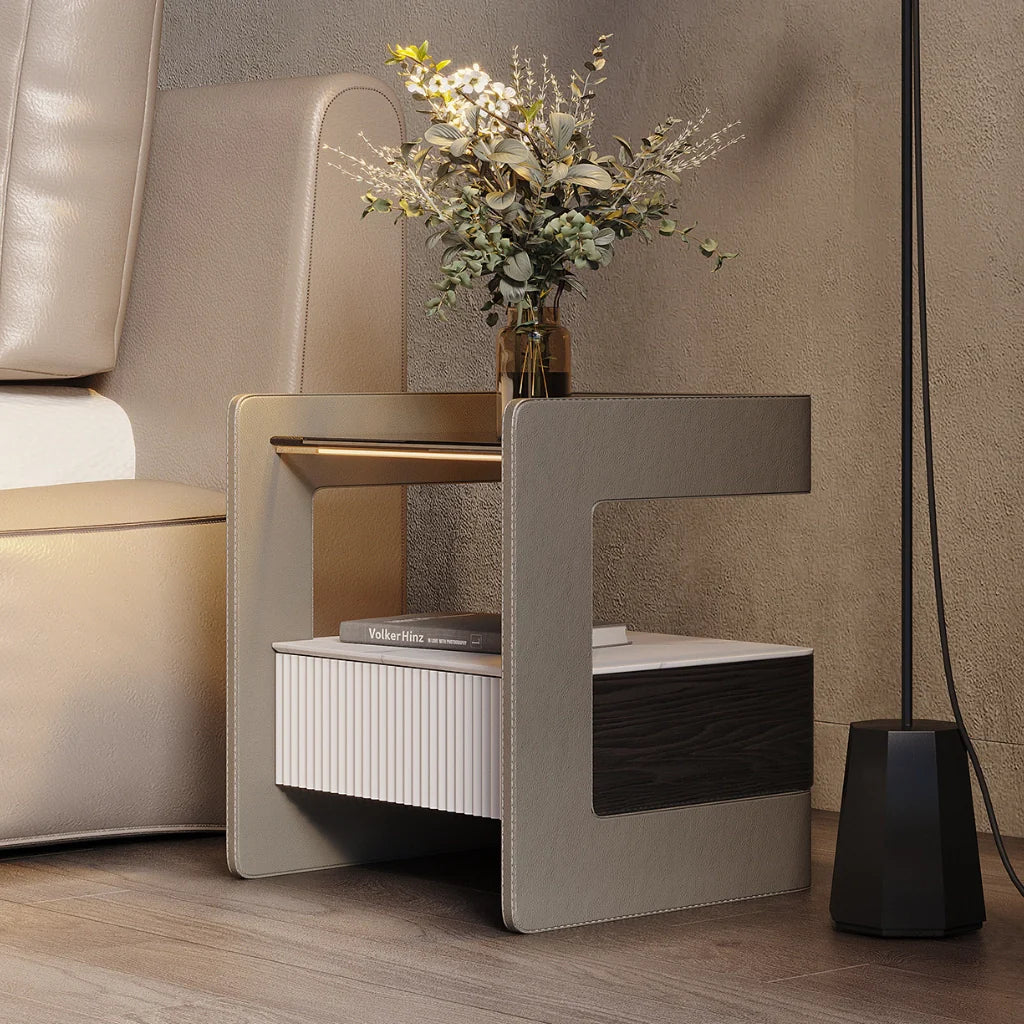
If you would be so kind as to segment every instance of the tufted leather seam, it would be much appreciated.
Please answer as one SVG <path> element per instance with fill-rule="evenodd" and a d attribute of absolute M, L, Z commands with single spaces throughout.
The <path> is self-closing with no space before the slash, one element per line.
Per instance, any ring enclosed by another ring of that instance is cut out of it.
<path fill-rule="evenodd" d="M 516 759 L 515 755 L 516 701 L 516 689 L 511 684 L 515 671 L 516 644 L 511 643 L 512 651 L 507 678 L 503 667 L 503 686 L 508 686 L 510 695 L 509 752 L 510 804 L 508 817 L 509 833 L 508 841 L 510 876 L 510 903 L 513 920 L 517 914 L 516 891 L 515 829 Z M 511 521 L 510 534 L 509 571 L 510 638 L 515 636 L 516 608 L 514 581 L 517 563 L 516 554 L 516 512 L 518 497 L 516 486 L 516 455 L 517 432 L 511 428 L 518 415 L 521 404 L 512 409 L 510 424 L 509 517 Z M 639 912 L 593 919 L 542 928 L 528 929 L 530 933 L 560 930 L 568 928 L 708 906 L 720 905 L 802 890 L 794 889 L 775 891 L 702 903 L 686 904 L 660 910 Z M 740 399 L 754 396 L 704 395 L 687 396 L 671 395 L 636 395 L 632 396 L 587 396 L 587 402 L 670 402 L 682 397 L 704 400 Z M 572 398 L 543 400 L 547 402 L 572 401 Z M 780 399 L 793 396 L 755 396 Z M 502 823 L 507 818 L 502 807 Z M 505 838 L 503 827 L 501 840 L 504 846 Z M 501 870 L 504 874 L 504 857 Z"/>
<path fill-rule="evenodd" d="M 14 98 L 7 134 L 8 138 L 8 146 L 3 178 L 4 193 L 0 205 L 0 283 L 2 283 L 2 275 L 4 263 L 3 256 L 5 245 L 6 214 L 10 180 L 10 168 L 13 151 L 18 109 L 20 105 L 20 86 L 24 65 L 34 3 L 34 0 L 28 0 L 25 10 L 25 20 L 22 35 L 17 74 L 15 79 Z M 14 372 L 30 372 L 18 370 Z"/>
<path fill-rule="evenodd" d="M 227 517 L 222 516 L 209 516 L 153 520 L 142 522 L 126 522 L 91 525 L 93 526 L 48 527 L 19 530 L 0 531 L 0 538 L 34 536 L 39 535 L 80 534 L 126 530 L 161 528 L 172 526 L 185 526 L 224 523 Z"/>
<path fill-rule="evenodd" d="M 304 393 L 304 380 L 310 311 L 310 302 L 313 268 L 313 254 L 316 232 L 317 195 L 320 176 L 320 157 L 323 143 L 322 138 L 327 116 L 333 103 L 345 93 L 353 91 L 362 91 L 374 93 L 384 98 L 395 114 L 397 121 L 402 124 L 401 114 L 389 94 L 382 90 L 360 85 L 346 87 L 338 91 L 325 106 L 321 117 L 317 135 L 317 144 L 314 168 L 313 193 L 310 220 L 309 245 L 307 265 L 307 275 L 302 347 L 300 364 L 299 393 Z M 402 322 L 401 353 L 403 382 L 402 386 L 404 391 L 404 384 L 406 357 L 406 335 L 407 331 L 405 293 L 405 246 L 403 233 L 402 258 Z"/>
<path fill-rule="evenodd" d="M 133 188 L 131 212 L 125 241 L 121 285 L 119 296 L 118 314 L 111 343 L 110 370 L 116 365 L 119 338 L 127 310 L 127 299 L 132 273 L 129 257 L 133 252 L 132 237 L 136 234 L 141 216 L 141 200 L 144 184 L 149 142 L 154 114 L 154 105 L 161 24 L 162 0 L 154 5 L 154 11 L 149 62 L 149 73 L 137 154 L 135 183 Z"/>

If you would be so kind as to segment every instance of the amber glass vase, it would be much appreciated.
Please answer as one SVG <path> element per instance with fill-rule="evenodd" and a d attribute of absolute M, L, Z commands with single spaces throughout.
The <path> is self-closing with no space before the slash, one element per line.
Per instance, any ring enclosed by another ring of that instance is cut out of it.
<path fill-rule="evenodd" d="M 519 398 L 561 397 L 570 394 L 571 345 L 569 332 L 560 322 L 558 308 L 544 306 L 533 318 L 526 314 L 521 315 L 514 309 L 509 307 L 506 325 L 497 338 L 497 381 L 499 426 L 502 413 L 509 401 Z"/>

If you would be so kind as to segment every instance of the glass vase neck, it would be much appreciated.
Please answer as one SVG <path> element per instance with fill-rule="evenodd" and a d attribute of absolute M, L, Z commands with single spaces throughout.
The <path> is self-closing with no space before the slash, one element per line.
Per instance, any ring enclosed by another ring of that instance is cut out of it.
<path fill-rule="evenodd" d="M 545 306 L 523 314 L 522 323 L 537 323 L 545 325 L 560 325 L 560 314 L 558 306 Z M 507 310 L 507 326 L 516 327 L 520 322 L 519 309 L 509 306 Z"/>

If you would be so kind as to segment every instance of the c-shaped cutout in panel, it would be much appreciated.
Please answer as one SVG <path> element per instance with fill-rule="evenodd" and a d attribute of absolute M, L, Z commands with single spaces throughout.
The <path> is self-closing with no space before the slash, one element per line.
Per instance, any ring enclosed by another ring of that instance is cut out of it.
<path fill-rule="evenodd" d="M 809 790 L 813 774 L 813 653 L 807 648 L 645 632 L 631 629 L 629 646 L 594 649 L 592 810 L 599 816 L 634 813 L 717 801 L 742 799 Z M 595 540 L 610 527 L 652 527 L 661 515 L 636 517 L 634 507 L 617 516 L 622 501 L 597 503 L 592 510 Z M 612 614 L 637 615 L 645 603 L 642 595 L 599 600 L 596 594 L 599 578 L 612 583 L 617 574 L 595 554 L 595 606 L 609 603 Z M 631 574 L 633 588 L 641 584 L 642 572 Z M 651 503 L 637 498 L 629 506 Z"/>
<path fill-rule="evenodd" d="M 503 843 L 503 912 L 507 926 L 520 931 L 536 931 L 804 888 L 809 882 L 809 795 L 806 791 L 688 803 L 649 812 L 594 814 L 594 674 L 589 634 L 593 611 L 593 507 L 601 501 L 797 492 L 809 488 L 809 403 L 807 399 L 679 396 L 594 397 L 519 403 L 506 412 L 503 435 L 503 630 L 504 740 L 502 821 Z"/>

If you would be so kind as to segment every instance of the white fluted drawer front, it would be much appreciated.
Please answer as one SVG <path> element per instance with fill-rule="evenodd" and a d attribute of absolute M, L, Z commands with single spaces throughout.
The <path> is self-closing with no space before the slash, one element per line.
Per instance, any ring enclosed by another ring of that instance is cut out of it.
<path fill-rule="evenodd" d="M 276 652 L 276 782 L 280 785 L 495 818 L 500 818 L 500 678 L 488 676 Z"/>

